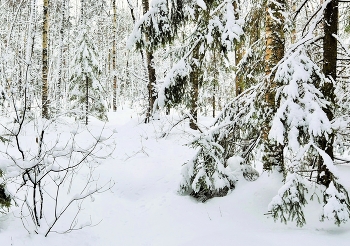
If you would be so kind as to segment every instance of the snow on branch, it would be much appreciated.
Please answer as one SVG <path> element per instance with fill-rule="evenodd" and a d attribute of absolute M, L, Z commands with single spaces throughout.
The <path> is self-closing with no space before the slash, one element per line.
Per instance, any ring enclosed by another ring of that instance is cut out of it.
<path fill-rule="evenodd" d="M 192 147 L 198 149 L 193 159 L 184 164 L 182 175 L 179 192 L 182 194 L 188 193 L 199 200 L 203 202 L 213 197 L 223 196 L 233 189 L 238 178 L 234 172 L 242 173 L 244 178 L 251 181 L 256 180 L 259 174 L 252 166 L 250 162 L 250 158 L 258 144 L 260 137 L 253 118 L 256 117 L 255 101 L 257 97 L 257 86 L 250 89 L 244 92 L 230 103 L 225 108 L 208 131 L 204 132 L 198 137 L 194 138 L 191 143 Z M 228 164 L 229 158 L 234 157 L 239 160 L 239 170 L 232 170 Z"/>
<path fill-rule="evenodd" d="M 137 49 L 144 47 L 148 49 L 153 49 L 160 45 L 168 42 L 174 38 L 174 32 L 172 24 L 170 23 L 168 6 L 166 0 L 156 0 L 151 2 L 151 5 L 148 11 L 135 23 L 134 28 L 128 39 L 126 44 L 128 49 L 131 49 L 135 44 Z"/>
<path fill-rule="evenodd" d="M 321 216 L 322 221 L 326 219 L 332 221 L 339 226 L 342 222 L 343 223 L 347 222 L 350 218 L 350 202 L 349 197 L 347 191 L 344 186 L 343 186 L 334 180 L 330 184 L 326 190 L 324 196 L 325 202 L 326 202 L 323 208 L 323 212 Z"/>

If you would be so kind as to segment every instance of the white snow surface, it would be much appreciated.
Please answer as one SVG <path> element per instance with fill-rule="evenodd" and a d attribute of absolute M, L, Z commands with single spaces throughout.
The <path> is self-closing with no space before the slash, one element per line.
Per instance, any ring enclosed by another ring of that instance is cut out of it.
<path fill-rule="evenodd" d="M 204 10 L 208 9 L 207 8 L 205 2 L 202 0 L 197 0 L 197 5 L 199 6 Z"/>
<path fill-rule="evenodd" d="M 52 246 L 70 245 L 81 246 L 139 246 L 144 245 L 153 246 L 194 246 L 247 245 L 251 246 L 326 245 L 349 246 L 350 230 L 350 223 L 338 227 L 330 222 L 322 222 L 318 220 L 321 213 L 319 205 L 310 203 L 305 210 L 307 225 L 300 229 L 292 222 L 285 225 L 274 221 L 266 216 L 268 205 L 275 196 L 282 185 L 281 178 L 278 174 L 263 173 L 256 182 L 238 181 L 235 190 L 225 197 L 212 199 L 203 204 L 188 196 L 179 196 L 177 191 L 181 176 L 181 170 L 183 163 L 192 158 L 196 151 L 186 146 L 196 132 L 190 130 L 187 123 L 177 125 L 166 138 L 160 138 L 162 129 L 166 132 L 177 119 L 175 115 L 147 124 L 142 124 L 136 113 L 128 108 L 110 114 L 106 129 L 115 133 L 108 141 L 115 142 L 116 147 L 111 157 L 106 159 L 96 170 L 102 182 L 111 179 L 116 183 L 111 190 L 88 199 L 83 205 L 78 224 L 84 224 L 91 219 L 97 226 L 89 227 L 66 234 L 50 233 L 46 239 L 43 235 L 29 234 L 23 227 L 19 217 L 19 208 L 15 207 L 6 215 L 0 215 L 0 237 L 1 245 Z M 350 166 L 341 165 L 339 174 L 349 177 Z M 90 127 L 98 129 L 104 125 L 94 120 Z M 199 121 L 210 123 L 211 119 L 201 117 Z M 71 218 L 68 214 L 63 220 L 69 224 Z"/>

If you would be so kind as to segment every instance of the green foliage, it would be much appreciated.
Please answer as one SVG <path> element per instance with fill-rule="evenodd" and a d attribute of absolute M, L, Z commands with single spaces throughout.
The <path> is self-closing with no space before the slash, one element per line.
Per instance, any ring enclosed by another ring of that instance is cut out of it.
<path fill-rule="evenodd" d="M 10 141 L 8 139 L 1 136 L 0 137 L 0 141 L 2 141 L 4 143 Z M 1 175 L 1 169 L 0 171 L 0 177 Z"/>
<path fill-rule="evenodd" d="M 308 191 L 304 183 L 298 180 L 297 174 L 291 174 L 287 176 L 285 184 L 279 190 L 277 195 L 273 198 L 271 203 L 269 205 L 269 213 L 275 221 L 279 220 L 285 224 L 289 221 L 296 221 L 297 226 L 302 227 L 306 223 L 304 215 L 303 208 L 307 203 L 305 195 Z"/>
<path fill-rule="evenodd" d="M 350 33 L 350 25 L 347 25 L 345 28 L 345 32 Z"/>
<path fill-rule="evenodd" d="M 179 192 L 183 194 L 188 193 L 199 201 L 204 202 L 211 198 L 225 196 L 229 191 L 235 187 L 236 177 L 229 172 L 224 166 L 225 161 L 223 157 L 223 148 L 214 142 L 202 137 L 192 143 L 193 147 L 198 146 L 197 156 L 187 163 L 183 171 L 183 182 L 180 186 L 180 190 Z"/>
<path fill-rule="evenodd" d="M 135 26 L 133 31 L 132 38 L 135 39 L 135 43 L 136 49 L 141 50 L 145 48 L 149 50 L 155 50 L 161 46 L 163 46 L 173 41 L 175 37 L 174 32 L 174 28 L 169 17 L 170 13 L 168 5 L 166 1 L 157 1 L 151 3 L 150 10 L 141 18 L 141 22 Z M 143 35 L 144 33 L 144 37 L 140 37 Z"/>
<path fill-rule="evenodd" d="M 335 224 L 339 225 L 349 220 L 350 210 L 348 192 L 338 179 L 336 167 L 334 165 L 333 155 L 326 147 L 332 140 L 336 132 L 326 112 L 331 102 L 326 100 L 326 94 L 332 91 L 321 90 L 322 86 L 328 81 L 322 70 L 311 58 L 307 51 L 308 45 L 299 45 L 298 47 L 290 50 L 281 61 L 276 69 L 275 80 L 278 85 L 276 98 L 280 103 L 272 121 L 272 127 L 269 133 L 269 138 L 284 146 L 284 159 L 283 163 L 286 179 L 277 196 L 275 196 L 269 206 L 270 213 L 276 222 L 280 218 L 281 222 L 296 221 L 298 226 L 303 226 L 305 222 L 304 214 L 302 208 L 307 202 L 305 198 L 306 187 L 315 186 L 325 190 L 324 195 L 322 220 L 333 220 Z"/>
<path fill-rule="evenodd" d="M 193 140 L 191 144 L 192 148 L 197 148 L 197 153 L 194 158 L 185 164 L 182 173 L 182 181 L 180 187 L 180 193 L 184 194 L 188 194 L 203 202 L 211 198 L 216 197 L 225 196 L 228 192 L 234 188 L 237 178 L 227 165 L 227 160 L 234 155 L 242 158 L 241 168 L 244 178 L 250 181 L 256 180 L 259 175 L 257 171 L 252 167 L 250 162 L 255 156 L 254 150 L 259 141 L 259 132 L 256 126 L 258 125 L 254 116 L 254 102 L 256 98 L 256 94 L 254 88 L 243 93 L 227 105 L 210 130 Z"/>
<path fill-rule="evenodd" d="M 174 77 L 174 84 L 169 86 L 170 87 L 165 88 L 165 92 L 166 102 L 172 105 L 176 105 L 181 103 L 184 96 L 185 96 L 186 88 L 188 87 L 187 83 L 188 79 L 188 76 L 183 77 L 181 76 L 178 76 Z"/>
<path fill-rule="evenodd" d="M 198 70 L 197 76 L 203 75 L 206 69 L 204 58 L 211 52 L 219 54 L 227 58 L 227 54 L 232 51 L 235 43 L 240 38 L 243 33 L 241 26 L 242 20 L 238 19 L 233 5 L 235 1 L 230 1 L 224 2 L 220 0 L 209 1 L 205 1 L 205 6 L 200 6 L 194 1 L 170 0 L 172 1 L 160 0 L 152 3 L 148 12 L 144 14 L 136 24 L 132 33 L 127 43 L 129 47 L 136 46 L 137 50 L 145 48 L 153 51 L 163 45 L 173 43 L 179 40 L 178 55 L 174 66 L 168 73 L 164 79 L 164 83 L 160 86 L 157 103 L 162 108 L 168 101 L 171 105 L 175 105 L 185 101 L 189 98 L 193 99 L 186 89 L 189 85 L 190 81 L 189 76 L 192 71 Z M 184 67 L 185 73 L 180 73 L 176 70 L 183 70 Z M 180 62 L 182 67 L 177 67 Z M 217 67 L 218 62 L 214 62 Z"/>
<path fill-rule="evenodd" d="M 0 208 L 5 208 L 3 207 L 7 208 L 10 207 L 11 203 L 11 198 L 10 196 L 6 194 L 5 190 L 4 185 L 0 185 Z"/>
<path fill-rule="evenodd" d="M 11 198 L 7 193 L 6 195 L 5 186 L 4 184 L 0 184 L 0 209 L 7 208 L 9 208 L 11 204 Z M 0 169 L 0 178 L 2 177 L 3 173 Z"/>
<path fill-rule="evenodd" d="M 108 121 L 106 113 L 107 109 L 104 99 L 105 92 L 103 87 L 100 82 L 100 75 L 101 71 L 99 67 L 97 47 L 90 40 L 87 29 L 82 29 L 78 35 L 76 43 L 77 45 L 77 49 L 72 61 L 72 72 L 70 88 L 70 95 L 71 107 L 74 111 L 73 112 L 77 117 L 78 119 L 82 119 L 88 115 L 91 115 L 103 121 Z"/>

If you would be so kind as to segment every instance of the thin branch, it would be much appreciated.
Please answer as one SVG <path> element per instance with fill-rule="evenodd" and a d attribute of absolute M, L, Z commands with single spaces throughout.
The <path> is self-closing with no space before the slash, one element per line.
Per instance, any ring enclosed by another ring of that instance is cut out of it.
<path fill-rule="evenodd" d="M 295 12 L 293 19 L 293 23 L 294 22 L 297 16 L 301 11 L 302 9 L 306 4 L 309 0 L 304 0 L 304 2 L 299 6 Z"/>

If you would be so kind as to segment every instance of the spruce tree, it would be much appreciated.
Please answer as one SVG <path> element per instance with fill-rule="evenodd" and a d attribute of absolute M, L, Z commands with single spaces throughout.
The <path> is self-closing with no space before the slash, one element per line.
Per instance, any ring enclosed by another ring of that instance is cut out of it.
<path fill-rule="evenodd" d="M 91 115 L 103 121 L 107 121 L 107 117 L 106 113 L 107 109 L 105 104 L 104 97 L 105 91 L 99 80 L 100 72 L 97 47 L 92 42 L 89 31 L 89 24 L 85 21 L 86 16 L 84 10 L 86 6 L 82 0 L 81 9 L 81 20 L 77 32 L 77 37 L 75 41 L 76 46 L 76 50 L 71 63 L 71 67 L 70 96 L 71 105 L 70 106 L 72 111 L 80 120 L 84 119 L 85 124 L 88 124 L 88 117 Z"/>
<path fill-rule="evenodd" d="M 314 173 L 315 166 L 312 163 L 316 161 L 315 156 L 325 155 L 317 139 L 328 134 L 332 131 L 331 127 L 331 123 L 323 109 L 328 103 L 323 94 L 317 87 L 321 84 L 325 83 L 326 79 L 320 68 L 306 55 L 305 47 L 301 46 L 300 48 L 287 54 L 285 58 L 278 67 L 275 76 L 275 82 L 281 85 L 277 88 L 277 94 L 280 105 L 275 114 L 269 134 L 269 139 L 277 142 L 278 144 L 285 145 L 285 158 L 284 163 L 285 177 L 284 184 L 273 199 L 269 206 L 269 210 L 275 220 L 279 219 L 285 223 L 289 220 L 295 220 L 298 226 L 302 226 L 306 223 L 303 211 L 303 207 L 307 204 L 306 194 L 310 186 L 310 179 L 317 183 L 317 177 Z"/>
<path fill-rule="evenodd" d="M 189 194 L 200 201 L 204 202 L 210 198 L 224 196 L 228 194 L 231 190 L 235 188 L 235 184 L 239 179 L 241 175 L 247 180 L 252 181 L 257 179 L 259 174 L 254 168 L 252 163 L 256 154 L 256 145 L 260 142 L 259 125 L 257 118 L 257 111 L 255 108 L 255 101 L 257 97 L 256 86 L 245 91 L 231 101 L 223 110 L 209 130 L 194 139 L 191 143 L 191 147 L 196 148 L 196 153 L 192 159 L 186 162 L 182 170 L 182 178 L 179 189 L 179 194 Z M 229 163 L 232 157 L 235 162 L 239 161 L 237 170 L 231 170 Z"/>
<path fill-rule="evenodd" d="M 197 129 L 198 94 L 200 82 L 205 71 L 204 60 L 207 54 L 219 53 L 228 60 L 228 53 L 234 50 L 235 43 L 239 41 L 242 34 L 242 22 L 234 12 L 239 10 L 233 6 L 239 2 L 235 0 L 229 1 L 216 0 L 212 1 L 198 1 L 162 0 L 160 1 L 152 1 L 150 10 L 136 24 L 129 40 L 129 46 L 134 45 L 138 48 L 147 47 L 157 48 L 162 45 L 174 42 L 180 34 L 182 38 L 178 52 L 178 58 L 163 80 L 158 93 L 157 105 L 162 107 L 169 102 L 173 104 L 180 103 L 189 98 L 191 125 L 191 129 Z M 212 197 L 226 195 L 234 186 L 236 178 L 227 167 L 226 162 L 232 152 L 224 149 L 225 142 L 219 143 L 223 136 L 216 130 L 193 141 L 191 145 L 198 150 L 196 156 L 183 167 L 183 179 L 180 186 L 180 193 L 189 193 L 203 202 Z M 148 40 L 143 38 L 143 33 L 150 37 Z M 180 33 L 181 29 L 185 30 Z"/>
<path fill-rule="evenodd" d="M 49 40 L 48 36 L 49 28 L 49 0 L 44 0 L 43 9 L 43 19 L 42 40 L 42 104 L 42 117 L 48 119 L 49 117 L 49 109 L 48 90 L 48 75 L 49 65 L 48 60 Z"/>
<path fill-rule="evenodd" d="M 334 149 L 340 122 L 344 123 L 343 115 L 338 115 L 339 119 L 335 119 L 337 97 L 335 93 L 337 81 L 337 53 L 338 1 L 330 0 L 321 5 L 318 13 L 310 23 L 307 30 L 300 40 L 296 40 L 296 44 L 291 47 L 277 67 L 275 78 L 276 83 L 280 85 L 277 90 L 276 99 L 280 101 L 280 105 L 274 116 L 269 138 L 285 146 L 284 151 L 285 159 L 284 164 L 285 176 L 284 183 L 270 204 L 269 209 L 272 216 L 275 220 L 279 219 L 284 222 L 296 220 L 298 227 L 306 223 L 303 210 L 311 196 L 306 194 L 311 188 L 311 193 L 319 194 L 318 190 L 324 193 L 322 202 L 323 210 L 321 219 L 333 220 L 335 224 L 339 225 L 350 219 L 350 202 L 348 193 L 335 165 Z M 306 51 L 311 50 L 317 40 L 323 40 L 322 63 L 314 62 L 315 57 Z M 323 39 L 314 38 L 317 26 L 323 20 L 324 35 Z M 344 92 L 338 87 L 340 97 Z"/>
<path fill-rule="evenodd" d="M 157 49 L 163 45 L 171 43 L 182 37 L 179 41 L 178 58 L 174 63 L 173 67 L 169 70 L 159 88 L 157 106 L 163 107 L 167 103 L 175 104 L 183 102 L 185 98 L 190 98 L 190 109 L 191 127 L 196 128 L 197 109 L 198 107 L 197 92 L 199 87 L 198 83 L 201 79 L 205 68 L 203 64 L 206 53 L 210 51 L 215 51 L 227 55 L 229 51 L 232 51 L 235 40 L 238 40 L 242 34 L 241 21 L 235 18 L 234 1 L 224 1 L 220 0 L 210 1 L 203 1 L 197 2 L 193 1 L 171 0 L 151 1 L 149 11 L 144 14 L 136 24 L 128 42 L 130 48 L 133 44 L 139 49 L 145 47 L 153 50 Z"/>

